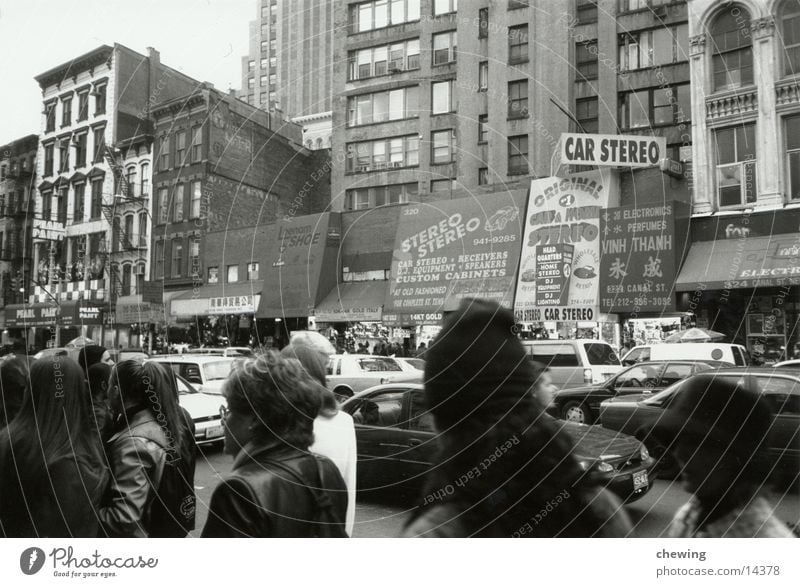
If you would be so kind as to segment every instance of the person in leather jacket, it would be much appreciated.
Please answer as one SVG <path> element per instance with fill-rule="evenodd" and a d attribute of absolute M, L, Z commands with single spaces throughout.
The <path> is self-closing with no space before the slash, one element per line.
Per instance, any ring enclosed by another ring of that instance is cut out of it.
<path fill-rule="evenodd" d="M 270 350 L 267 354 L 237 362 L 222 390 L 229 406 L 225 414 L 225 452 L 235 456 L 232 473 L 215 488 L 211 501 L 207 522 L 202 532 L 202 537 L 320 537 L 320 495 L 324 495 L 335 522 L 337 535 L 343 536 L 347 504 L 346 486 L 335 464 L 325 457 L 309 453 L 308 449 L 313 441 L 313 425 L 322 401 L 316 385 L 297 360 L 283 358 Z"/>
<path fill-rule="evenodd" d="M 141 364 L 131 360 L 121 362 L 113 368 L 109 389 L 110 408 L 117 415 L 114 432 L 108 442 L 107 451 L 112 473 L 111 483 L 99 513 L 101 524 L 101 536 L 116 537 L 148 537 L 150 533 L 150 507 L 158 489 L 165 464 L 169 459 L 193 458 L 193 447 L 186 446 L 187 438 L 181 422 L 183 416 L 176 395 L 164 370 L 156 363 Z"/>

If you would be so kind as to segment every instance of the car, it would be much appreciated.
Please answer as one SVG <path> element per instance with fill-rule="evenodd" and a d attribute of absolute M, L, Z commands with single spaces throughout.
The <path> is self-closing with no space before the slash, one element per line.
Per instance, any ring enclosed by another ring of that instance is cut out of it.
<path fill-rule="evenodd" d="M 555 417 L 584 424 L 592 424 L 597 419 L 601 402 L 612 397 L 627 395 L 654 393 L 699 371 L 735 365 L 719 361 L 654 361 L 640 363 L 627 368 L 599 384 L 591 386 L 564 389 L 555 392 L 551 403 L 547 408 L 547 412 Z"/>
<path fill-rule="evenodd" d="M 744 366 L 752 364 L 751 358 L 746 348 L 742 345 L 726 343 L 661 343 L 657 344 L 635 346 L 625 354 L 621 361 L 623 366 L 629 366 L 643 361 L 684 360 L 723 361 L 738 366 Z"/>
<path fill-rule="evenodd" d="M 149 356 L 148 354 L 140 349 L 133 348 L 129 349 L 107 349 L 112 360 L 117 363 L 127 360 L 133 360 L 139 362 L 145 361 Z"/>
<path fill-rule="evenodd" d="M 678 474 L 678 466 L 669 449 L 669 444 L 652 429 L 675 398 L 679 396 L 686 383 L 700 378 L 707 380 L 713 378 L 728 379 L 740 385 L 745 385 L 762 393 L 768 401 L 775 418 L 768 441 L 766 456 L 773 471 L 773 479 L 781 484 L 796 482 L 800 473 L 800 374 L 793 370 L 767 367 L 739 367 L 718 369 L 702 372 L 674 384 L 658 393 L 617 397 L 601 402 L 599 422 L 604 428 L 633 436 L 645 443 L 651 453 L 657 460 L 660 473 L 663 477 L 672 478 Z"/>
<path fill-rule="evenodd" d="M 201 393 L 184 378 L 176 375 L 180 405 L 187 410 L 195 425 L 195 441 L 198 446 L 222 442 L 224 438 L 224 430 L 221 418 L 220 408 L 225 404 L 225 399 L 218 395 Z"/>
<path fill-rule="evenodd" d="M 359 354 L 330 355 L 327 371 L 327 378 L 328 386 L 340 401 L 350 397 L 358 392 L 379 384 L 402 381 L 422 381 L 422 371 L 405 371 L 398 361 L 393 357 Z"/>
<path fill-rule="evenodd" d="M 198 355 L 216 355 L 230 357 L 248 358 L 256 355 L 250 347 L 201 347 L 199 348 L 194 348 L 187 351 L 189 354 Z"/>
<path fill-rule="evenodd" d="M 420 372 L 424 373 L 425 363 L 424 359 L 409 357 L 393 357 L 400 365 L 403 371 L 412 372 Z"/>
<path fill-rule="evenodd" d="M 564 340 L 555 339 L 545 339 L 541 340 L 523 340 L 522 343 L 532 359 L 548 367 L 551 380 L 558 390 L 600 383 L 619 372 L 622 368 L 614 349 L 605 341 L 590 339 Z"/>
<path fill-rule="evenodd" d="M 223 357 L 212 355 L 179 354 L 181 355 L 167 355 L 152 357 L 147 360 L 169 365 L 175 373 L 189 382 L 199 391 L 212 394 L 222 394 L 222 386 L 230 373 L 235 359 L 231 357 Z"/>
<path fill-rule="evenodd" d="M 436 448 L 436 434 L 431 413 L 425 407 L 423 385 L 412 383 L 392 383 L 373 387 L 358 393 L 343 403 L 341 409 L 353 417 L 356 429 L 358 490 L 363 493 L 378 493 L 389 488 L 394 494 L 403 493 L 417 494 L 425 475 L 432 465 Z M 651 487 L 651 472 L 655 464 L 642 443 L 629 436 L 610 432 L 599 427 L 556 420 L 575 443 L 574 453 L 585 473 L 594 476 L 605 486 L 628 503 L 645 495 Z"/>
<path fill-rule="evenodd" d="M 792 359 L 777 363 L 772 367 L 777 368 L 786 368 L 796 370 L 800 370 L 800 359 Z"/>

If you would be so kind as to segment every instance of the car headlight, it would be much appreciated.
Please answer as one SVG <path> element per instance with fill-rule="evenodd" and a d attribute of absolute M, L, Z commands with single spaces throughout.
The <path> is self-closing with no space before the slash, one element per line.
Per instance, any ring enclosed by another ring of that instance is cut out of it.
<path fill-rule="evenodd" d="M 599 462 L 595 467 L 595 468 L 598 472 L 605 473 L 609 473 L 614 471 L 614 467 L 610 464 L 606 462 Z"/>
<path fill-rule="evenodd" d="M 640 456 L 642 461 L 647 461 L 650 457 L 649 452 L 644 444 L 642 444 L 640 451 Z"/>

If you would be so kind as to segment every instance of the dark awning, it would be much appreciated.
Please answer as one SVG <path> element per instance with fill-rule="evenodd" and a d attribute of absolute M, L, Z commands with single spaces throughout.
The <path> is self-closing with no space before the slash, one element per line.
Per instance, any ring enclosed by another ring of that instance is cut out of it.
<path fill-rule="evenodd" d="M 722 289 L 737 289 L 761 287 L 779 287 L 789 285 L 800 285 L 800 237 L 787 234 L 763 237 L 737 238 L 693 243 L 676 281 L 676 291 L 691 291 L 697 289 L 717 290 Z"/>
<path fill-rule="evenodd" d="M 321 322 L 365 322 L 380 321 L 382 317 L 382 308 L 388 289 L 388 281 L 370 281 L 366 282 L 345 283 L 337 285 L 317 307 L 315 311 L 315 318 Z"/>

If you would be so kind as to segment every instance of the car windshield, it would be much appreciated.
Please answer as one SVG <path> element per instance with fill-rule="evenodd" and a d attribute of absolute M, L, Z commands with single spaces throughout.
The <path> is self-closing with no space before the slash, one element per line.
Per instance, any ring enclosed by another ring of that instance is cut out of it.
<path fill-rule="evenodd" d="M 612 347 L 605 343 L 585 343 L 584 347 L 586 351 L 589 364 L 592 365 L 610 365 L 619 366 L 620 364 L 619 360 Z"/>
<path fill-rule="evenodd" d="M 654 405 L 658 406 L 662 405 L 670 399 L 674 395 L 677 393 L 687 380 L 686 378 L 677 382 L 657 393 L 647 398 L 643 403 L 650 405 Z"/>
<path fill-rule="evenodd" d="M 421 359 L 410 358 L 406 358 L 408 359 L 405 359 L 406 363 L 415 368 L 420 370 L 424 370 L 425 366 L 425 361 Z"/>
<path fill-rule="evenodd" d="M 392 359 L 384 357 L 371 357 L 358 360 L 359 367 L 364 371 L 373 372 L 398 371 L 402 370 L 398 363 Z"/>
<path fill-rule="evenodd" d="M 230 373 L 233 361 L 231 360 L 221 360 L 206 363 L 203 365 L 203 369 L 206 381 L 223 380 L 227 378 Z"/>

